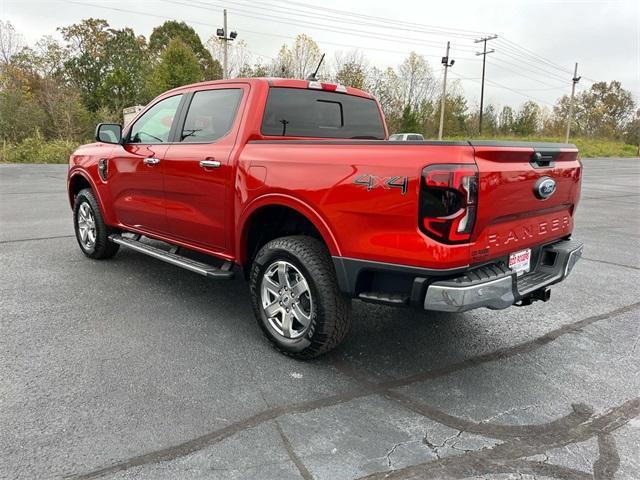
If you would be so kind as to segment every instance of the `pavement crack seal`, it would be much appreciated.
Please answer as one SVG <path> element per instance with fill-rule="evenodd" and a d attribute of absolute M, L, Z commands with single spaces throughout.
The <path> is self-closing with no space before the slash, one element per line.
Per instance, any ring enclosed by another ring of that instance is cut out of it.
<path fill-rule="evenodd" d="M 631 265 L 614 262 L 603 260 L 585 257 L 584 256 L 580 258 L 585 261 L 600 263 L 623 268 L 627 268 L 636 270 L 640 270 L 640 267 L 638 267 Z"/>
<path fill-rule="evenodd" d="M 511 426 L 484 424 L 481 426 L 436 410 L 390 390 L 396 388 L 440 377 L 482 364 L 512 357 L 539 349 L 564 335 L 578 331 L 589 325 L 635 310 L 640 306 L 640 301 L 609 312 L 589 317 L 560 327 L 532 340 L 477 356 L 446 366 L 424 371 L 402 379 L 373 383 L 368 381 L 349 365 L 339 362 L 332 362 L 344 373 L 348 368 L 354 378 L 359 378 L 360 387 L 349 392 L 291 405 L 268 408 L 247 418 L 201 436 L 173 446 L 139 455 L 87 473 L 67 475 L 66 478 L 77 479 L 88 479 L 97 478 L 139 466 L 173 460 L 184 457 L 217 443 L 237 433 L 275 419 L 286 414 L 303 413 L 326 407 L 334 406 L 373 394 L 388 395 L 404 404 L 428 413 L 442 423 L 458 430 L 464 430 L 471 433 L 485 431 L 489 428 L 493 430 L 494 438 L 516 438 L 538 428 L 542 432 L 546 431 L 544 426 L 531 425 L 527 426 Z M 568 418 L 580 417 L 584 416 L 574 411 Z M 476 454 L 472 452 L 462 456 Z M 569 428 L 574 423 L 569 422 Z M 532 438 L 539 433 L 533 433 Z M 497 446 L 492 451 L 501 447 Z"/>
<path fill-rule="evenodd" d="M 286 451 L 290 459 L 294 464 L 300 474 L 304 480 L 313 480 L 313 477 L 300 458 L 295 452 L 293 446 L 288 438 L 285 434 L 277 420 L 275 420 L 275 425 L 278 432 L 281 438 Z"/>
<path fill-rule="evenodd" d="M 457 479 L 494 474 L 519 473 L 566 479 L 611 479 L 619 467 L 619 457 L 611 433 L 624 426 L 632 419 L 640 415 L 640 397 L 636 397 L 599 415 L 590 415 L 584 419 L 584 414 L 592 408 L 574 405 L 574 413 L 583 418 L 577 424 L 571 414 L 548 424 L 536 425 L 536 431 L 521 437 L 514 437 L 505 442 L 493 447 L 438 459 L 400 469 L 372 474 L 361 478 L 361 480 L 404 479 L 420 478 Z M 599 456 L 593 466 L 593 474 L 576 469 L 545 462 L 526 460 L 526 457 L 543 454 L 547 451 L 586 441 L 594 437 L 598 438 Z M 556 428 L 555 424 L 564 424 L 564 428 Z"/>
<path fill-rule="evenodd" d="M 75 235 L 57 235 L 59 236 L 38 237 L 34 238 L 30 238 L 10 240 L 6 240 L 0 241 L 0 244 L 10 244 L 27 242 L 36 241 L 53 240 L 57 239 L 70 238 L 75 237 Z"/>

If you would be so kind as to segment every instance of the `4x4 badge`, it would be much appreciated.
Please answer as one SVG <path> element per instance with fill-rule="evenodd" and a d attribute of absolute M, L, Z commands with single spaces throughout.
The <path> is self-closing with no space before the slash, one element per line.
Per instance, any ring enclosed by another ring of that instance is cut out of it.
<path fill-rule="evenodd" d="M 378 177 L 374 175 L 364 174 L 356 177 L 353 183 L 357 185 L 361 185 L 366 187 L 368 192 L 374 188 L 379 187 L 386 189 L 395 188 L 400 188 L 403 195 L 407 193 L 408 185 L 408 177 L 397 176 L 389 177 Z"/>

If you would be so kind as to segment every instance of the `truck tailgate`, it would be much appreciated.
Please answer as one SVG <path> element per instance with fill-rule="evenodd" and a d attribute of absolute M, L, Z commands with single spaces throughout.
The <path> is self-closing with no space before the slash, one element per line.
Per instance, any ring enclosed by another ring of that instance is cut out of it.
<path fill-rule="evenodd" d="M 567 236 L 573 230 L 573 216 L 579 199 L 581 175 L 581 165 L 577 157 L 578 151 L 573 145 L 471 141 L 475 151 L 475 159 L 479 173 L 478 209 L 471 256 L 475 262 L 502 256 L 516 251 Z"/>

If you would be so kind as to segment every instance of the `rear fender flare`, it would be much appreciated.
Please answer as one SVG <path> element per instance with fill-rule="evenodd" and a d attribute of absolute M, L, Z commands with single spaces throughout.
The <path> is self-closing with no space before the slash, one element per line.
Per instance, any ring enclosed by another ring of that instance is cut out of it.
<path fill-rule="evenodd" d="M 254 199 L 251 203 L 247 205 L 238 218 L 235 250 L 237 258 L 237 263 L 242 264 L 246 261 L 245 254 L 247 238 L 250 222 L 253 213 L 263 207 L 272 206 L 281 206 L 290 208 L 296 211 L 310 221 L 318 231 L 332 256 L 340 256 L 340 249 L 336 238 L 326 220 L 313 208 L 303 201 L 295 197 L 284 194 L 267 194 Z"/>

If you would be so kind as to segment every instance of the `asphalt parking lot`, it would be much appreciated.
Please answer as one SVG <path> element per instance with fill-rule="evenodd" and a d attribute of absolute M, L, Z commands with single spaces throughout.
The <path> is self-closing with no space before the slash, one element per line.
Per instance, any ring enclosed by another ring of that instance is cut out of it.
<path fill-rule="evenodd" d="M 249 305 L 248 287 L 241 278 L 220 284 L 126 249 L 108 262 L 89 261 L 82 255 L 72 235 L 71 215 L 65 195 L 65 165 L 0 165 L 0 478 L 219 479 L 493 478 L 640 479 L 640 159 L 587 159 L 575 237 L 585 242 L 584 258 L 564 284 L 553 287 L 551 302 L 501 311 L 479 310 L 464 314 L 434 314 L 354 303 L 354 326 L 346 341 L 334 354 L 311 362 L 292 361 L 275 352 L 262 337 Z"/>

